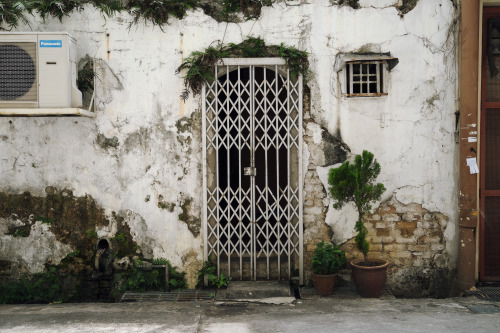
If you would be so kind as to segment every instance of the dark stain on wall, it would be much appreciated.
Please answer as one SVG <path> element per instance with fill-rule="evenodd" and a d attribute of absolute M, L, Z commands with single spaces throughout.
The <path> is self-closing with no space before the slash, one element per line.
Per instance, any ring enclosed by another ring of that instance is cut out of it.
<path fill-rule="evenodd" d="M 417 4 L 419 0 L 403 0 L 402 5 L 398 7 L 397 8 L 401 16 L 402 16 L 414 9 Z"/>
<path fill-rule="evenodd" d="M 356 9 L 360 8 L 359 1 L 360 0 L 339 0 L 338 3 L 339 5 L 343 5 L 353 7 L 351 8 Z"/>
<path fill-rule="evenodd" d="M 449 297 L 455 293 L 454 277 L 456 276 L 456 270 L 451 270 L 446 268 L 431 267 L 427 269 L 415 268 L 408 268 L 403 270 L 398 276 L 398 283 L 392 285 L 390 289 L 395 296 L 417 298 L 427 297 L 444 298 Z"/>
<path fill-rule="evenodd" d="M 159 195 L 158 200 L 158 207 L 161 209 L 165 209 L 170 212 L 173 212 L 176 206 L 176 204 L 174 203 L 163 201 L 163 196 L 161 195 Z"/>
<path fill-rule="evenodd" d="M 79 265 L 72 267 L 72 274 L 88 274 L 93 270 L 93 266 L 98 238 L 96 228 L 107 226 L 112 222 L 117 224 L 117 230 L 114 236 L 110 238 L 116 258 L 130 257 L 140 254 L 140 248 L 133 240 L 129 227 L 122 216 L 113 212 L 111 217 L 107 217 L 103 208 L 99 207 L 93 198 L 89 195 L 78 197 L 74 196 L 71 190 L 65 189 L 59 190 L 49 185 L 45 190 L 46 197 L 35 196 L 28 192 L 17 194 L 11 194 L 0 192 L 0 218 L 16 221 L 14 230 L 9 225 L 8 234 L 15 233 L 20 228 L 30 230 L 33 224 L 38 222 L 47 224 L 57 240 L 72 247 L 78 253 L 77 257 Z M 19 226 L 21 222 L 23 226 Z"/>
<path fill-rule="evenodd" d="M 119 146 L 119 142 L 117 137 L 115 136 L 111 137 L 113 138 L 108 138 L 104 135 L 102 134 L 98 134 L 96 140 L 96 144 L 100 146 L 101 148 L 106 149 L 111 148 L 115 148 Z"/>
<path fill-rule="evenodd" d="M 182 202 L 180 206 L 183 211 L 178 215 L 178 219 L 182 222 L 186 223 L 189 230 L 193 235 L 194 237 L 198 237 L 200 234 L 201 224 L 201 220 L 199 216 L 193 213 L 192 204 L 193 199 L 190 197 L 183 197 Z"/>
<path fill-rule="evenodd" d="M 127 153 L 135 150 L 136 149 L 143 152 L 147 151 L 151 143 L 151 129 L 142 127 L 137 130 L 137 131 L 132 133 L 126 138 L 124 142 L 125 150 Z"/>
<path fill-rule="evenodd" d="M 350 152 L 350 148 L 343 142 L 336 138 L 325 129 L 323 129 L 322 136 L 324 143 L 323 149 L 325 158 L 325 166 L 333 165 L 339 163 L 341 163 L 346 160 L 347 156 L 347 152 Z"/>

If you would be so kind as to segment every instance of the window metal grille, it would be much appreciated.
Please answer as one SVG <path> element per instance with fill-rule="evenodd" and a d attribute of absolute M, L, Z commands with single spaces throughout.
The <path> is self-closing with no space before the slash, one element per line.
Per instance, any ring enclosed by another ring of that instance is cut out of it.
<path fill-rule="evenodd" d="M 347 62 L 346 67 L 347 96 L 376 96 L 387 95 L 384 86 L 384 76 L 386 61 L 356 61 L 354 62 Z"/>

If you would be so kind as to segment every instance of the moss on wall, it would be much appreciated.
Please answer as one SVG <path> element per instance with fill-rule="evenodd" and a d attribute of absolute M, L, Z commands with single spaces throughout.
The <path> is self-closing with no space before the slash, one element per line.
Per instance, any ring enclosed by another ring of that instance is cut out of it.
<path fill-rule="evenodd" d="M 130 228 L 121 214 L 113 212 L 109 217 L 90 195 L 78 197 L 73 195 L 72 191 L 67 189 L 61 190 L 48 186 L 45 190 L 46 196 L 36 196 L 27 191 L 20 194 L 12 194 L 0 192 L 0 219 L 4 233 L 13 237 L 20 237 L 19 229 L 28 234 L 35 223 L 47 224 L 58 241 L 69 246 L 72 250 L 58 265 L 49 258 L 45 264 L 44 273 L 30 274 L 26 267 L 29 263 L 29 258 L 23 259 L 23 253 L 17 258 L 3 258 L 0 262 L 0 288 L 11 296 L 3 302 L 42 302 L 58 300 L 64 301 L 93 299 L 93 277 L 95 270 L 96 251 L 99 230 L 114 230 L 112 234 L 105 237 L 110 245 L 111 254 L 115 259 L 115 263 L 119 261 L 126 264 L 121 268 L 126 269 L 133 258 L 144 258 L 140 248 L 133 238 Z M 28 287 L 32 283 L 39 283 L 41 288 L 55 289 L 50 298 L 43 298 Z M 27 238 L 27 248 L 36 248 L 38 242 Z M 23 286 L 27 287 L 20 294 L 15 290 Z M 25 267 L 24 271 L 18 272 L 20 266 Z M 53 248 L 54 256 L 58 249 Z"/>
<path fill-rule="evenodd" d="M 181 206 L 182 212 L 178 216 L 179 221 L 186 223 L 189 230 L 193 235 L 194 237 L 198 237 L 200 233 L 201 225 L 201 221 L 200 216 L 192 212 L 192 203 L 193 201 L 191 197 L 187 197 L 183 196 Z"/>
<path fill-rule="evenodd" d="M 14 218 L 23 223 L 23 227 L 30 227 L 38 221 L 49 224 L 52 231 L 60 242 L 74 246 L 83 252 L 87 249 L 92 247 L 90 240 L 87 236 L 87 230 L 95 230 L 96 226 L 103 226 L 109 224 L 103 209 L 98 207 L 92 197 L 87 195 L 82 197 L 74 197 L 72 191 L 67 189 L 59 191 L 50 186 L 45 189 L 46 197 L 40 197 L 34 196 L 29 192 L 25 192 L 21 194 L 9 194 L 0 192 L 0 217 L 7 218 Z"/>

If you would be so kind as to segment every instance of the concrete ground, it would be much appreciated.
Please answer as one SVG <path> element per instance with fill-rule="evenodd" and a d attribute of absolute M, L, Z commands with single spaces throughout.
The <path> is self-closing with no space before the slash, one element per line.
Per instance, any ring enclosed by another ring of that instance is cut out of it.
<path fill-rule="evenodd" d="M 208 301 L 180 302 L 104 303 L 59 304 L 41 305 L 0 305 L 0 332 L 175 332 L 226 332 L 233 333 L 256 332 L 299 332 L 303 333 L 324 332 L 500 332 L 500 303 L 485 302 L 472 297 L 441 299 L 395 299 L 391 297 L 384 297 L 380 299 L 363 299 L 351 291 L 334 293 L 331 297 L 320 297 L 310 294 L 289 304 L 264 304 L 241 302 Z"/>

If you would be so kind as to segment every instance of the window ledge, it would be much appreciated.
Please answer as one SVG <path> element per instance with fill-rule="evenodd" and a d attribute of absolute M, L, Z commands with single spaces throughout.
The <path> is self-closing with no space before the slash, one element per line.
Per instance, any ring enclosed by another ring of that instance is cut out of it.
<path fill-rule="evenodd" d="M 349 97 L 375 97 L 386 96 L 389 94 L 387 93 L 355 93 L 351 94 L 343 94 L 344 96 Z"/>
<path fill-rule="evenodd" d="M 388 71 L 390 71 L 399 63 L 399 59 L 391 56 L 388 52 L 384 54 L 341 54 L 337 56 L 335 68 L 338 73 L 345 68 L 346 61 L 347 62 L 370 61 L 387 61 L 389 65 Z"/>
<path fill-rule="evenodd" d="M 37 109 L 28 108 L 24 109 L 0 109 L 0 116 L 77 116 L 95 118 L 95 112 L 91 112 L 87 110 L 79 108 L 39 108 Z"/>

